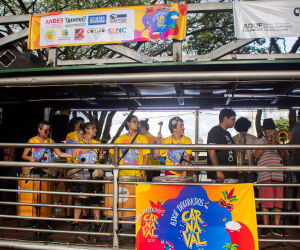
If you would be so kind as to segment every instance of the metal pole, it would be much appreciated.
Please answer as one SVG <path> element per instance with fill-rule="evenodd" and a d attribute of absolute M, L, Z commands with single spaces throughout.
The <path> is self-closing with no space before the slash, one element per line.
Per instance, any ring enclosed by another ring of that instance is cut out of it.
<path fill-rule="evenodd" d="M 50 112 L 51 108 L 47 107 L 48 108 L 44 108 L 44 119 L 45 121 L 49 121 L 50 117 Z"/>
<path fill-rule="evenodd" d="M 119 197 L 118 190 L 118 180 L 119 170 L 117 168 L 113 169 L 113 248 L 117 249 L 119 248 L 118 229 L 118 195 Z M 116 167 L 118 167 L 119 163 L 119 149 L 120 148 L 116 147 L 114 149 L 114 163 L 115 167 Z"/>
<path fill-rule="evenodd" d="M 44 85 L 51 86 L 52 85 L 61 86 L 77 84 L 83 85 L 90 84 L 106 84 L 110 83 L 119 84 L 128 84 L 129 81 L 133 85 L 146 83 L 150 86 L 158 82 L 161 84 L 193 82 L 194 84 L 201 85 L 207 85 L 207 81 L 220 81 L 219 84 L 227 84 L 228 81 L 232 81 L 239 82 L 243 85 L 245 80 L 248 85 L 247 81 L 256 80 L 256 83 L 251 84 L 261 84 L 259 80 L 284 81 L 293 81 L 300 80 L 300 70 L 285 70 L 279 71 L 267 70 L 257 71 L 214 71 L 192 72 L 165 72 L 133 73 L 111 74 L 92 74 L 56 75 L 55 78 L 46 75 L 17 77 L 4 77 L 0 79 L 0 86 L 46 86 Z"/>
<path fill-rule="evenodd" d="M 199 110 L 196 110 L 195 117 L 195 142 L 196 146 L 198 144 L 199 136 Z M 198 158 L 198 152 L 195 152 L 195 160 L 197 163 L 199 159 Z"/>

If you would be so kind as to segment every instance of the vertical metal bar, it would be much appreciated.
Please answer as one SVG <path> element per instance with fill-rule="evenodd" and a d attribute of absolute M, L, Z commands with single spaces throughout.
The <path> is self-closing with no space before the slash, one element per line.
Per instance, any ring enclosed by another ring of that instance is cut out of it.
<path fill-rule="evenodd" d="M 199 110 L 196 110 L 195 117 L 195 143 L 197 146 L 199 139 Z M 197 163 L 199 159 L 198 156 L 198 152 L 195 152 L 195 160 Z"/>
<path fill-rule="evenodd" d="M 120 148 L 116 147 L 114 149 L 114 159 L 115 169 L 113 169 L 113 248 L 119 249 L 118 228 L 118 224 L 119 220 L 118 215 L 118 202 L 119 198 L 118 189 L 118 179 L 119 171 L 116 167 L 120 166 L 119 165 L 119 149 Z"/>
<path fill-rule="evenodd" d="M 173 40 L 173 61 L 176 62 L 182 62 L 182 41 L 174 39 Z"/>
<path fill-rule="evenodd" d="M 51 109 L 50 107 L 46 107 L 45 109 L 44 107 L 44 119 L 45 121 L 49 121 L 50 117 L 50 113 Z"/>
<path fill-rule="evenodd" d="M 49 48 L 48 53 L 48 57 L 47 66 L 50 67 L 57 67 L 57 48 Z"/>

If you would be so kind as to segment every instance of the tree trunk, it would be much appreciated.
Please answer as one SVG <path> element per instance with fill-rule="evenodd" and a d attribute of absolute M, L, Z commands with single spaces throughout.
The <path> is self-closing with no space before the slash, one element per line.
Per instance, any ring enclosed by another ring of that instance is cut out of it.
<path fill-rule="evenodd" d="M 257 110 L 255 125 L 256 124 L 257 137 L 259 138 L 262 138 L 263 136 L 263 132 L 262 128 L 261 123 L 262 110 L 258 109 L 260 110 Z"/>
<path fill-rule="evenodd" d="M 100 140 L 103 128 L 104 123 L 108 113 L 107 111 L 102 111 L 100 117 L 98 121 L 97 119 L 97 131 L 96 138 Z"/>
<path fill-rule="evenodd" d="M 123 129 L 125 126 L 127 119 L 130 115 L 134 114 L 135 110 L 131 110 L 129 114 L 123 122 L 121 126 L 119 128 L 116 134 L 113 138 L 111 142 L 112 145 L 114 142 L 121 133 Z"/>
<path fill-rule="evenodd" d="M 290 109 L 289 110 L 289 120 L 290 132 L 296 123 L 296 110 Z"/>
<path fill-rule="evenodd" d="M 112 120 L 114 116 L 116 113 L 116 111 L 111 111 L 108 115 L 107 117 L 105 126 L 101 140 L 103 143 L 107 143 L 110 139 L 111 138 L 110 133 L 111 126 L 112 124 Z"/>

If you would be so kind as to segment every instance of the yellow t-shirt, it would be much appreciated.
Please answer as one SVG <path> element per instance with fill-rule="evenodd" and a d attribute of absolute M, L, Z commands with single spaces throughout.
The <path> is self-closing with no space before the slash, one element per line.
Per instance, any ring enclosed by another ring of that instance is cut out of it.
<path fill-rule="evenodd" d="M 94 164 L 98 163 L 99 159 L 99 153 L 100 155 L 99 149 L 85 149 L 81 148 L 77 150 L 76 159 L 77 162 L 80 162 L 90 164 Z M 99 143 L 97 140 L 93 139 L 92 140 L 91 144 L 95 143 Z M 85 143 L 83 140 L 78 143 Z"/>
<path fill-rule="evenodd" d="M 32 148 L 31 151 L 31 157 L 32 157 L 42 163 L 47 163 L 52 162 L 54 161 L 53 157 L 52 150 L 48 148 Z M 30 138 L 28 143 L 42 143 L 35 137 L 31 137 L 33 138 Z M 22 173 L 27 173 L 28 169 L 32 169 L 34 167 L 23 167 L 22 169 Z M 47 138 L 44 143 L 54 143 L 53 139 Z"/>
<path fill-rule="evenodd" d="M 120 163 L 120 165 L 143 165 L 143 156 L 151 153 L 149 149 L 129 149 L 127 153 L 122 159 Z M 126 135 L 128 134 L 124 134 L 120 136 L 115 140 L 114 144 L 130 144 L 134 137 L 135 136 L 129 137 Z M 121 170 L 119 174 L 121 176 L 139 176 L 140 174 L 140 170 Z M 133 144 L 148 144 L 148 142 L 145 136 L 139 134 L 136 138 Z M 120 150 L 119 151 L 119 155 L 121 158 L 123 154 L 126 150 L 127 149 L 122 149 Z M 114 155 L 114 149 L 110 149 L 109 152 L 110 154 Z"/>
<path fill-rule="evenodd" d="M 79 143 L 78 134 L 82 132 L 76 131 L 71 131 L 73 132 L 69 132 L 66 137 L 66 143 L 69 144 Z M 71 154 L 72 156 L 73 152 L 73 148 L 67 148 L 66 151 L 66 153 Z M 67 158 L 67 163 L 72 163 L 72 158 Z"/>
<path fill-rule="evenodd" d="M 150 153 L 148 159 L 148 165 L 160 165 L 160 161 L 155 159 L 154 156 L 154 150 L 152 149 L 151 148 Z M 157 144 L 158 142 L 157 137 L 156 137 L 152 135 L 148 132 L 144 135 L 147 138 L 148 144 Z"/>
<path fill-rule="evenodd" d="M 48 148 L 32 148 L 31 151 L 31 156 L 35 159 L 39 160 L 41 162 L 53 162 L 53 159 L 52 150 Z M 35 137 L 33 137 L 29 139 L 29 143 L 42 143 Z M 44 143 L 54 143 L 53 139 L 47 138 Z"/>
<path fill-rule="evenodd" d="M 166 165 L 170 166 L 171 165 L 176 165 L 174 166 L 180 165 L 184 165 L 184 161 L 180 162 L 180 161 L 184 155 L 185 154 L 190 155 L 192 154 L 192 150 L 177 149 L 173 149 L 167 150 L 168 149 L 163 149 L 161 150 L 160 151 L 160 155 L 166 155 Z M 172 139 L 172 136 L 170 136 L 164 139 L 163 138 L 162 144 L 192 144 L 191 139 L 185 136 L 182 136 L 181 139 L 176 141 Z M 181 172 L 179 171 L 166 171 L 165 174 L 168 175 L 180 175 Z"/>

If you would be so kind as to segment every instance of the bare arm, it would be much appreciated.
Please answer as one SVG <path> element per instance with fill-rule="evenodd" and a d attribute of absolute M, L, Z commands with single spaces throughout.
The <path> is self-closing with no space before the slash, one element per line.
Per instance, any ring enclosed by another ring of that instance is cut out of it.
<path fill-rule="evenodd" d="M 155 158 L 159 158 L 160 156 L 160 149 L 154 149 L 153 153 L 154 157 Z M 162 142 L 162 134 L 159 132 L 157 137 L 158 141 L 157 139 L 158 143 L 156 144 L 161 144 Z"/>
<path fill-rule="evenodd" d="M 22 155 L 22 159 L 27 161 L 34 162 L 35 162 L 35 159 L 32 157 L 28 155 L 31 151 L 31 148 L 25 148 Z"/>
<path fill-rule="evenodd" d="M 78 163 L 76 162 L 76 158 L 78 150 L 78 149 L 73 149 L 72 158 L 72 162 L 74 163 Z"/>
<path fill-rule="evenodd" d="M 73 155 L 69 154 L 63 152 L 58 148 L 53 148 L 53 150 L 55 153 L 57 155 L 61 158 L 71 158 L 72 156 Z"/>
<path fill-rule="evenodd" d="M 208 150 L 208 154 L 211 162 L 213 166 L 219 166 L 218 158 L 217 157 L 216 150 Z M 224 173 L 222 171 L 218 171 L 216 172 L 217 178 L 217 182 L 223 182 L 225 178 Z"/>
<path fill-rule="evenodd" d="M 257 160 L 261 157 L 264 152 L 264 151 L 263 149 L 259 149 L 254 151 L 254 156 L 256 160 L 257 158 Z M 267 138 L 266 139 L 263 144 L 265 145 L 270 143 L 272 141 L 272 137 L 271 136 Z"/>
<path fill-rule="evenodd" d="M 143 165 L 148 165 L 148 154 L 144 155 L 143 156 Z M 140 173 L 140 177 L 145 177 L 146 173 L 146 171 L 145 170 L 141 170 Z"/>
<path fill-rule="evenodd" d="M 114 164 L 115 162 L 114 158 L 114 154 L 109 153 L 109 158 L 110 158 L 112 163 Z"/>

